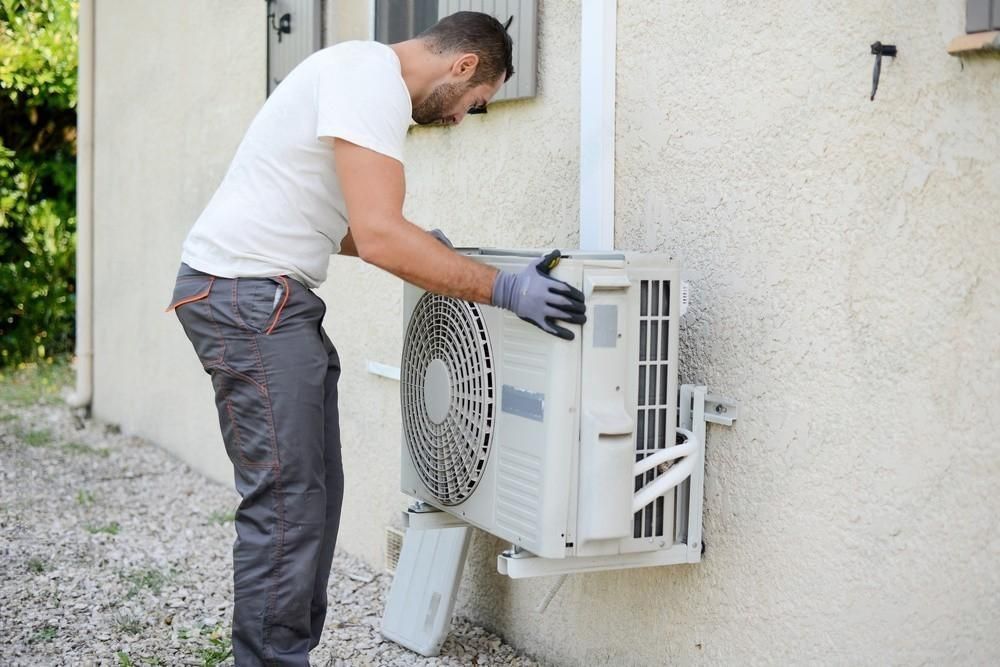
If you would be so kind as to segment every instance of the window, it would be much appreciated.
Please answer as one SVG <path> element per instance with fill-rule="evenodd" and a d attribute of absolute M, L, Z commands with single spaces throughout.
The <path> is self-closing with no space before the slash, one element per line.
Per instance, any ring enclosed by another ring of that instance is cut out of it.
<path fill-rule="evenodd" d="M 514 44 L 513 61 L 515 74 L 500 90 L 493 100 L 528 98 L 536 95 L 537 78 L 536 74 L 537 0 L 374 0 L 374 35 L 376 40 L 385 43 L 392 43 L 412 38 L 435 23 L 439 18 L 460 11 L 477 11 L 491 14 L 503 22 L 513 15 L 513 20 L 509 30 Z"/>
<path fill-rule="evenodd" d="M 983 32 L 1000 29 L 1000 0 L 966 0 L 966 33 L 972 33 Z"/>

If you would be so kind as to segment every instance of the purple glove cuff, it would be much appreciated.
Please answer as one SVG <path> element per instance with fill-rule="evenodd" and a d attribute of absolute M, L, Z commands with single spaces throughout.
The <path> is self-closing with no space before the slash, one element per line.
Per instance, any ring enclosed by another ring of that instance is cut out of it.
<path fill-rule="evenodd" d="M 494 282 L 492 292 L 492 305 L 503 309 L 514 310 L 515 290 L 517 282 L 517 275 L 503 271 L 499 271 Z"/>

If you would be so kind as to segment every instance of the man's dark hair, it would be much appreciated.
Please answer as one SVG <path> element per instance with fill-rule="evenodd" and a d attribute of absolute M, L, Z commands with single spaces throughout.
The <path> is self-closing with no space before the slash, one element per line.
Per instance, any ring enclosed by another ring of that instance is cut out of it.
<path fill-rule="evenodd" d="M 486 82 L 493 82 L 503 73 L 505 82 L 515 73 L 512 62 L 512 40 L 504 25 L 494 17 L 480 12 L 462 11 L 443 18 L 419 35 L 435 53 L 472 53 L 478 55 L 479 63 L 469 84 L 476 85 Z"/>

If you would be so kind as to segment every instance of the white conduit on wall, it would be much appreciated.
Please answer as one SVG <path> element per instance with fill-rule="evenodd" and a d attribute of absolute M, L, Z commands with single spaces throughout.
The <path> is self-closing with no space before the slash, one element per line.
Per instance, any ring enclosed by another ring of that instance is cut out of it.
<path fill-rule="evenodd" d="M 616 24 L 617 0 L 583 0 L 581 21 L 580 188 L 580 250 L 610 250 L 614 248 L 614 194 Z M 543 613 L 566 580 L 566 575 L 561 575 L 536 608 L 536 613 Z"/>
<path fill-rule="evenodd" d="M 87 407 L 91 403 L 93 391 L 93 168 L 94 136 L 94 37 L 95 29 L 94 0 L 80 0 L 78 14 L 78 50 L 77 163 L 76 324 L 76 391 L 66 400 L 72 407 Z"/>
<path fill-rule="evenodd" d="M 615 103 L 616 59 L 616 0 L 583 0 L 581 25 L 580 184 L 580 248 L 586 250 L 611 250 L 614 246 Z"/>

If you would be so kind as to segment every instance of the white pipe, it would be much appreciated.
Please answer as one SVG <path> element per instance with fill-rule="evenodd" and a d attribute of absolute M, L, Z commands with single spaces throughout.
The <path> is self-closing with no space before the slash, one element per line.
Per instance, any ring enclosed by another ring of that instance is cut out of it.
<path fill-rule="evenodd" d="M 567 575 L 563 573 L 557 580 L 537 606 L 535 611 L 540 614 L 545 612 L 548 606 L 566 580 Z"/>
<path fill-rule="evenodd" d="M 78 12 L 78 84 L 77 125 L 77 200 L 76 300 L 76 391 L 66 399 L 71 407 L 89 407 L 93 393 L 93 165 L 94 139 L 94 68 L 95 0 L 80 0 Z"/>
<path fill-rule="evenodd" d="M 616 25 L 617 0 L 583 0 L 581 17 L 580 184 L 580 248 L 587 250 L 610 250 L 614 248 L 615 111 Z"/>
<path fill-rule="evenodd" d="M 400 367 L 390 365 L 369 360 L 367 362 L 367 371 L 372 374 L 387 378 L 392 380 L 399 381 L 401 371 Z"/>
<path fill-rule="evenodd" d="M 668 448 L 636 463 L 635 474 L 641 474 L 655 465 L 680 456 L 685 456 L 680 461 L 671 466 L 669 470 L 641 489 L 633 495 L 632 513 L 638 512 L 659 496 L 663 495 L 690 477 L 701 455 L 701 444 L 692 432 L 678 427 L 677 432 L 685 436 L 686 442 L 681 445 Z M 657 461 L 641 470 L 640 466 L 651 459 Z M 667 452 L 673 456 L 664 456 Z"/>
<path fill-rule="evenodd" d="M 671 461 L 681 457 L 690 455 L 695 452 L 696 444 L 694 441 L 689 441 L 683 444 L 670 447 L 659 451 L 635 463 L 633 475 L 638 476 L 659 465 L 667 461 Z"/>

